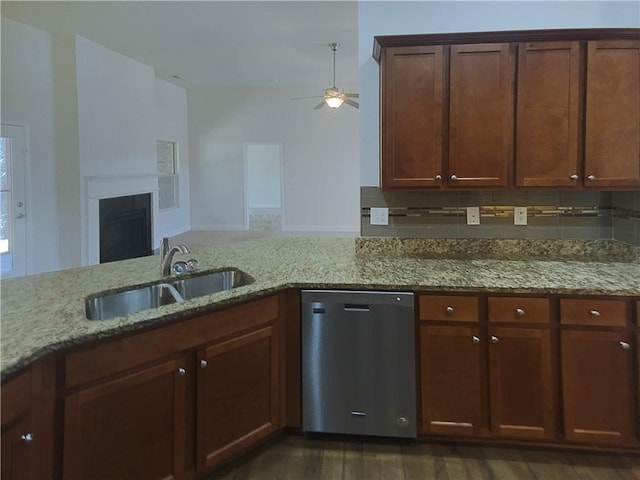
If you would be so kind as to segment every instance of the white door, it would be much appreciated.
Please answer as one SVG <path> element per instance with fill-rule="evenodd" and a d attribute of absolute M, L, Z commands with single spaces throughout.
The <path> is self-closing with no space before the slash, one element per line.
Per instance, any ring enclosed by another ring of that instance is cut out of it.
<path fill-rule="evenodd" d="M 22 126 L 2 124 L 1 128 L 0 151 L 0 251 L 1 277 L 21 276 L 26 274 L 26 217 L 25 192 L 25 175 L 27 152 L 25 128 Z"/>

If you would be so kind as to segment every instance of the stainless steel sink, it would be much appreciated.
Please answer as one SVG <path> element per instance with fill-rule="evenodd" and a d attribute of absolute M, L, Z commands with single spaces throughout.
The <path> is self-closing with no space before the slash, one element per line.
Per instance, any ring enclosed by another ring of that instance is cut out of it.
<path fill-rule="evenodd" d="M 177 292 L 173 286 L 163 282 L 120 292 L 103 294 L 89 297 L 86 301 L 86 315 L 89 320 L 101 320 L 115 317 L 128 315 L 140 311 L 182 301 L 182 297 Z"/>
<path fill-rule="evenodd" d="M 87 298 L 85 302 L 87 320 L 102 320 L 129 315 L 144 310 L 171 304 L 218 292 L 227 290 L 252 283 L 254 279 L 243 271 L 236 269 L 225 269 L 176 279 L 162 280 L 150 285 L 133 287 L 128 290 L 117 292 L 109 292 L 93 295 Z"/>
<path fill-rule="evenodd" d="M 230 269 L 221 271 L 214 272 L 181 278 L 173 281 L 171 283 L 185 300 L 222 291 L 228 290 L 251 283 L 255 280 L 247 274 L 237 269 Z"/>

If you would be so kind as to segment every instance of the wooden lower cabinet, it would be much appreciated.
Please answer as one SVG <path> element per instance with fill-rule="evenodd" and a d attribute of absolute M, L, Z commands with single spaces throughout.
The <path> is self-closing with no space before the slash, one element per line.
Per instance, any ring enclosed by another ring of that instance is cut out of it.
<path fill-rule="evenodd" d="M 182 478 L 184 473 L 185 413 L 186 365 L 184 357 L 162 361 L 153 366 L 81 389 L 67 395 L 65 403 L 63 480 L 169 480 Z"/>
<path fill-rule="evenodd" d="M 570 441 L 598 445 L 636 445 L 637 409 L 634 375 L 634 363 L 636 359 L 631 334 L 608 331 L 564 330 L 562 334 L 561 353 L 565 437 Z"/>
<path fill-rule="evenodd" d="M 46 358 L 28 367 L 17 375 L 3 383 L 1 389 L 1 398 L 0 479 L 5 480 L 34 480 L 49 479 L 53 477 L 54 449 L 54 428 L 53 424 L 55 393 L 55 381 L 53 363 Z"/>
<path fill-rule="evenodd" d="M 478 327 L 421 325 L 420 330 L 420 386 L 422 414 L 421 433 L 428 434 L 432 433 L 450 435 L 475 435 L 480 433 L 482 415 L 481 354 L 479 332 Z"/>
<path fill-rule="evenodd" d="M 555 410 L 552 383 L 552 363 L 550 330 L 498 327 L 490 329 L 489 366 L 491 428 L 493 435 L 508 438 L 537 439 L 550 439 L 555 436 L 554 419 Z"/>
<path fill-rule="evenodd" d="M 276 324 L 198 350 L 197 409 L 197 462 L 199 471 L 209 470 L 254 445 L 279 428 L 279 337 Z"/>

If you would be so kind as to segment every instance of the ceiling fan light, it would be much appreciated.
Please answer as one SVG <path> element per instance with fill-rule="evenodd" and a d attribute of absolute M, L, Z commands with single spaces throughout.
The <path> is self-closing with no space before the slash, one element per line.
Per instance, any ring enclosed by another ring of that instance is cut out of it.
<path fill-rule="evenodd" d="M 342 98 L 333 96 L 325 98 L 325 101 L 329 108 L 338 108 L 342 105 L 344 101 Z"/>

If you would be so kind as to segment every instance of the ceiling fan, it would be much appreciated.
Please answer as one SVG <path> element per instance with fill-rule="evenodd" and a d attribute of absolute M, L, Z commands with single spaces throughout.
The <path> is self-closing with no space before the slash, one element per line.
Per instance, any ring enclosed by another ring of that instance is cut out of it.
<path fill-rule="evenodd" d="M 335 84 L 335 64 L 336 52 L 341 44 L 334 42 L 329 45 L 333 53 L 333 82 L 331 87 L 324 90 L 324 96 L 316 96 L 295 98 L 294 100 L 310 98 L 323 98 L 323 101 L 314 107 L 314 109 L 320 109 L 326 104 L 329 108 L 338 109 L 343 103 L 358 109 L 360 104 L 350 99 L 359 97 L 359 93 L 346 93 L 341 89 L 337 88 Z"/>

